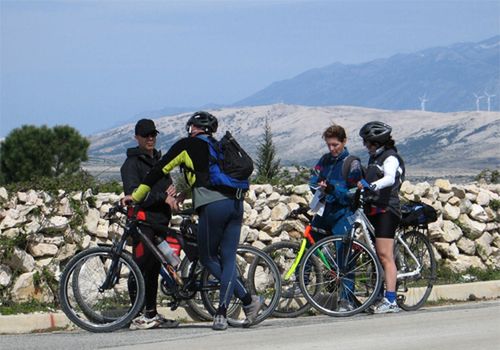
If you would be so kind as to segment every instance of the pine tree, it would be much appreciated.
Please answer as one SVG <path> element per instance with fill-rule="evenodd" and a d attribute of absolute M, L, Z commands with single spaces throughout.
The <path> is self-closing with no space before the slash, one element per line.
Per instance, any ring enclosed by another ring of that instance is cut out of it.
<path fill-rule="evenodd" d="M 271 128 L 268 122 L 268 120 L 266 117 L 264 133 L 263 136 L 262 141 L 258 147 L 257 152 L 256 169 L 257 167 L 257 177 L 256 181 L 262 183 L 272 183 L 277 176 L 280 170 L 280 158 L 276 159 L 276 149 L 274 144 L 273 144 Z"/>
<path fill-rule="evenodd" d="M 14 129 L 0 145 L 0 180 L 5 184 L 22 181 L 27 181 L 43 177 L 58 177 L 72 174 L 78 171 L 82 162 L 88 160 L 87 151 L 90 144 L 88 140 L 80 135 L 78 131 L 69 126 L 56 126 L 50 129 L 46 126 L 38 127 L 31 125 L 25 125 L 20 128 Z"/>

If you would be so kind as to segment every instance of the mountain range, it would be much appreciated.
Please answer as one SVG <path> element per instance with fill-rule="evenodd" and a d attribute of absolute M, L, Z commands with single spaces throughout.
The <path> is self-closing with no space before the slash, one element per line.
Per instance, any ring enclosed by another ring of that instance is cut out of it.
<path fill-rule="evenodd" d="M 284 164 L 300 164 L 311 165 L 326 149 L 321 138 L 322 131 L 332 122 L 342 125 L 348 130 L 350 152 L 367 157 L 357 133 L 362 124 L 372 120 L 380 120 L 392 124 L 399 149 L 413 173 L 474 174 L 485 168 L 500 169 L 499 144 L 500 124 L 500 35 L 477 43 L 461 43 L 443 47 L 432 48 L 413 53 L 401 54 L 360 64 L 335 63 L 328 66 L 309 70 L 290 79 L 276 82 L 246 98 L 227 106 L 206 105 L 202 108 L 215 114 L 219 119 L 221 131 L 230 130 L 251 154 L 255 155 L 263 133 L 266 118 L 270 122 L 278 155 Z M 140 114 L 117 127 L 91 136 L 90 164 L 121 164 L 125 157 L 126 148 L 135 146 L 133 131 L 135 121 L 142 117 L 154 118 L 160 133 L 157 146 L 164 151 L 178 139 L 185 136 L 184 125 L 190 113 L 199 108 L 175 107 Z"/>
<path fill-rule="evenodd" d="M 500 132 L 500 112 L 472 111 L 444 113 L 410 110 L 395 111 L 346 106 L 333 106 L 319 107 L 279 104 L 261 106 L 208 110 L 219 119 L 219 131 L 215 136 L 221 136 L 226 130 L 230 130 L 243 147 L 254 157 L 262 139 L 266 118 L 270 125 L 278 155 L 284 164 L 296 164 L 311 165 L 327 150 L 321 136 L 324 129 L 332 123 L 337 123 L 345 127 L 348 132 L 348 150 L 366 160 L 366 152 L 358 135 L 359 129 L 367 121 L 380 120 L 393 126 L 393 135 L 409 169 L 415 173 L 444 174 L 476 174 L 484 168 L 496 169 L 500 168 L 500 157 L 498 152 Z M 92 136 L 89 152 L 92 163 L 121 164 L 125 158 L 125 150 L 136 145 L 134 138 L 134 123 L 130 123 Z M 178 139 L 185 136 L 185 124 L 191 113 L 183 113 L 172 116 L 167 116 L 154 119 L 160 133 L 156 148 L 165 151 Z"/>
<path fill-rule="evenodd" d="M 486 40 L 475 43 L 460 43 L 445 47 L 438 47 L 407 54 L 398 54 L 388 58 L 383 58 L 360 64 L 349 64 L 335 63 L 322 68 L 311 69 L 290 79 L 276 82 L 248 97 L 236 102 L 233 106 L 252 106 L 279 103 L 318 106 L 350 105 L 373 108 L 398 110 L 405 109 L 422 109 L 421 99 L 425 99 L 425 110 L 445 112 L 477 110 L 475 93 L 479 98 L 479 106 L 481 110 L 487 110 L 487 95 L 496 95 L 490 99 L 490 110 L 500 110 L 500 35 Z"/>

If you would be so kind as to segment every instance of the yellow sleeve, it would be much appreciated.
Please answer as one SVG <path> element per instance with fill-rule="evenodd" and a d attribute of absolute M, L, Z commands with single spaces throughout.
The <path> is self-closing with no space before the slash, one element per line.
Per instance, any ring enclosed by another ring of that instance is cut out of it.
<path fill-rule="evenodd" d="M 134 201 L 135 202 L 142 202 L 146 196 L 147 196 L 151 189 L 148 185 L 142 184 L 137 188 L 136 188 L 132 194 L 132 198 Z"/>

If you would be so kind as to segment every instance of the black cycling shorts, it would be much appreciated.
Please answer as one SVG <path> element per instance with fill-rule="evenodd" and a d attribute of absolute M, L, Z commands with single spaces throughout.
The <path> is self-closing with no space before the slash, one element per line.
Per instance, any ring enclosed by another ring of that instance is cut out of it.
<path fill-rule="evenodd" d="M 396 230 L 400 222 L 400 218 L 395 214 L 390 211 L 385 212 L 376 214 L 372 216 L 368 216 L 369 220 L 375 229 L 375 238 L 385 238 L 394 239 Z"/>

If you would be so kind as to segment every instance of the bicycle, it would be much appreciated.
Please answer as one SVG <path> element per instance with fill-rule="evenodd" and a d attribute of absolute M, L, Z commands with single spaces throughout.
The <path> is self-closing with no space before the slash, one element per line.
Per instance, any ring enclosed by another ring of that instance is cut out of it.
<path fill-rule="evenodd" d="M 356 209 L 353 215 L 349 218 L 352 228 L 348 235 L 344 237 L 327 237 L 316 243 L 307 251 L 299 268 L 299 277 L 300 287 L 307 301 L 320 312 L 332 316 L 350 316 L 363 311 L 373 304 L 377 300 L 382 289 L 382 269 L 373 244 L 374 234 L 374 229 L 365 214 L 363 209 L 365 202 L 365 190 L 357 190 L 355 198 Z M 419 230 L 425 228 L 422 226 L 408 228 L 400 227 L 395 236 L 395 247 L 396 265 L 398 269 L 397 282 L 398 304 L 405 310 L 415 310 L 422 306 L 430 293 L 435 275 L 435 260 L 430 242 Z M 306 269 L 307 265 L 318 261 L 317 255 L 320 251 L 328 260 L 328 264 L 324 263 L 320 265 L 322 269 L 320 278 L 316 277 L 310 278 L 313 271 Z M 419 285 L 424 280 L 423 292 L 410 286 L 414 283 Z M 321 285 L 314 285 L 314 278 L 321 281 Z M 322 298 L 317 298 L 318 292 L 320 286 Z M 346 301 L 343 306 L 341 301 Z"/>
<path fill-rule="evenodd" d="M 300 242 L 290 241 L 283 241 L 274 243 L 264 248 L 264 250 L 273 260 L 280 270 L 282 287 L 281 298 L 273 314 L 276 317 L 297 317 L 303 314 L 309 310 L 311 306 L 303 296 L 299 286 L 297 269 L 308 246 L 312 246 L 316 242 L 313 236 L 314 233 L 325 236 L 331 234 L 321 228 L 313 227 L 311 223 L 314 217 L 308 213 L 309 207 L 303 204 L 299 204 L 299 208 L 293 210 L 288 217 L 290 219 L 297 219 L 302 214 L 308 219 L 308 223 L 305 228 Z M 316 260 L 313 267 L 319 276 L 319 267 Z"/>
<path fill-rule="evenodd" d="M 182 248 L 187 254 L 178 272 L 167 262 L 156 246 L 141 232 L 140 225 L 150 225 L 134 216 L 129 218 L 124 226 L 123 235 L 110 246 L 101 246 L 90 248 L 79 253 L 68 262 L 61 276 L 59 292 L 61 307 L 70 320 L 81 328 L 93 332 L 111 332 L 127 326 L 142 309 L 144 301 L 145 286 L 141 272 L 130 253 L 124 250 L 129 237 L 137 237 L 149 248 L 166 269 L 170 283 L 161 280 L 161 289 L 173 300 L 168 304 L 173 310 L 185 301 L 196 311 L 201 306 L 198 301 L 193 302 L 195 295 L 199 294 L 203 306 L 213 315 L 218 305 L 219 282 L 203 267 L 198 262 L 197 254 L 193 254 L 193 238 L 186 230 L 191 215 L 184 215 L 180 230 L 176 231 Z M 264 307 L 253 324 L 261 322 L 271 314 L 279 300 L 281 287 L 279 273 L 275 264 L 263 251 L 250 246 L 239 246 L 237 264 L 239 276 L 250 292 L 264 297 Z M 240 302 L 234 296 L 228 309 L 228 323 L 232 326 L 250 326 L 241 316 Z M 128 214 L 126 209 L 117 204 L 109 210 L 108 216 L 121 224 L 120 218 Z M 135 289 L 135 293 L 128 292 Z"/>

